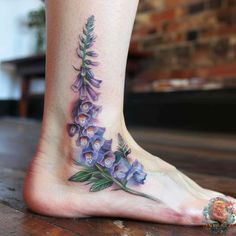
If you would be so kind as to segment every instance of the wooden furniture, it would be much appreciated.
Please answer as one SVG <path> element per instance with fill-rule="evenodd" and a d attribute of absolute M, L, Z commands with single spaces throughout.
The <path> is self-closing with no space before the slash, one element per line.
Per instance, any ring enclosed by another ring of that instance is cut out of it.
<path fill-rule="evenodd" d="M 21 85 L 21 96 L 19 104 L 19 116 L 22 117 L 27 117 L 28 101 L 30 85 L 32 79 L 36 79 L 39 78 L 41 79 L 45 77 L 45 55 L 36 55 L 38 56 L 33 56 L 17 59 L 7 61 L 3 61 L 2 64 L 10 64 L 14 66 L 16 74 L 22 78 Z"/>
<path fill-rule="evenodd" d="M 22 199 L 22 191 L 23 181 L 27 167 L 36 149 L 36 146 L 39 135 L 41 124 L 37 122 L 7 119 L 0 119 L 0 235 L 5 236 L 18 236 L 23 235 L 40 236 L 44 235 L 53 236 L 157 236 L 203 236 L 212 235 L 206 227 L 188 227 L 168 225 L 115 218 L 103 218 L 99 217 L 79 219 L 70 219 L 41 216 L 28 210 Z M 188 175 L 204 187 L 210 188 L 217 191 L 221 191 L 236 197 L 236 191 L 235 187 L 236 183 L 236 153 L 235 136 L 226 136 L 218 134 L 188 133 L 159 130 L 133 129 L 131 132 L 141 145 L 149 151 L 172 163 L 182 170 L 188 171 Z M 236 227 L 231 227 L 226 235 L 236 235 Z"/>

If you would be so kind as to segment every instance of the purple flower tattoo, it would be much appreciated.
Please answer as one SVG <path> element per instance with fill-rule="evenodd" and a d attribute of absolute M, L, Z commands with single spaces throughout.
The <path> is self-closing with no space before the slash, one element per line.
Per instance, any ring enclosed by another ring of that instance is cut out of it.
<path fill-rule="evenodd" d="M 142 164 L 136 160 L 132 163 L 129 161 L 128 156 L 131 151 L 120 134 L 118 134 L 118 146 L 115 152 L 112 151 L 112 140 L 107 140 L 104 138 L 105 128 L 96 125 L 96 121 L 103 108 L 94 103 L 99 99 L 99 94 L 98 90 L 101 86 L 102 81 L 96 78 L 91 68 L 98 66 L 99 63 L 94 60 L 99 56 L 92 48 L 96 40 L 96 37 L 94 33 L 94 24 L 95 20 L 94 16 L 89 16 L 83 30 L 83 34 L 79 36 L 80 40 L 77 50 L 77 55 L 81 61 L 80 68 L 74 68 L 78 73 L 74 82 L 71 88 L 74 92 L 78 94 L 78 98 L 72 110 L 72 122 L 67 125 L 67 130 L 70 137 L 76 137 L 76 141 L 75 141 L 78 151 L 75 158 L 75 164 L 83 166 L 82 170 L 74 174 L 69 180 L 75 182 L 84 182 L 91 184 L 90 191 L 93 192 L 99 191 L 110 187 L 114 185 L 116 189 L 123 190 L 129 193 L 157 201 L 159 201 L 153 197 L 143 193 L 135 191 L 127 186 L 129 184 L 144 184 L 147 175 L 144 171 Z"/>

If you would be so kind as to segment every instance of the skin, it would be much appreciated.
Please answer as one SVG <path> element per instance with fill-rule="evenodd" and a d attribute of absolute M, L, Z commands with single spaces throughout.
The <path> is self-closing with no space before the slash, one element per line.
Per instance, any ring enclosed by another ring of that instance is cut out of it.
<path fill-rule="evenodd" d="M 116 216 L 165 223 L 191 225 L 201 225 L 203 220 L 202 210 L 211 198 L 224 195 L 200 187 L 196 183 L 180 172 L 173 166 L 152 155 L 144 150 L 133 140 L 126 127 L 123 117 L 123 104 L 125 69 L 130 38 L 138 2 L 137 0 L 123 0 L 111 1 L 99 0 L 95 1 L 89 0 L 76 0 L 64 1 L 47 1 L 47 46 L 46 81 L 45 108 L 44 112 L 43 125 L 37 151 L 31 163 L 25 180 L 24 191 L 24 196 L 26 203 L 30 209 L 38 213 L 46 215 L 64 217 L 107 216 Z M 99 61 L 100 65 L 93 70 L 97 77 L 103 81 L 100 90 L 98 105 L 102 105 L 103 109 L 99 116 L 98 125 L 106 128 L 105 139 L 113 139 L 114 150 L 117 143 L 117 133 L 121 134 L 132 151 L 129 158 L 138 159 L 143 165 L 148 175 L 144 185 L 134 187 L 135 190 L 154 196 L 162 201 L 159 203 L 121 191 L 112 191 L 108 189 L 95 193 L 89 193 L 89 187 L 83 184 L 69 182 L 68 178 L 81 169 L 73 163 L 75 143 L 68 135 L 66 131 L 66 124 L 70 122 L 70 114 L 73 102 L 77 96 L 71 91 L 70 86 L 74 81 L 76 74 L 71 65 L 78 67 L 80 63 L 75 53 L 78 43 L 78 36 L 82 31 L 84 23 L 89 15 L 95 15 L 95 32 L 98 37 L 96 41 L 95 51 L 99 53 Z M 235 199 L 229 199 L 235 204 Z"/>

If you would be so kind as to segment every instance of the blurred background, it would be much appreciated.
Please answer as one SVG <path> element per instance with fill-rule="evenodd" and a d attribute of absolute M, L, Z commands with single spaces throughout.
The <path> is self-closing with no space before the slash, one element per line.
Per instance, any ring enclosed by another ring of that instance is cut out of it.
<path fill-rule="evenodd" d="M 145 126 L 176 129 L 231 133 L 236 131 L 236 115 L 235 111 L 236 95 L 236 0 L 141 0 L 139 6 L 131 42 L 128 61 L 127 74 L 125 112 L 127 121 L 130 126 Z M 0 23 L 0 59 L 1 63 L 0 76 L 0 116 L 26 117 L 41 120 L 43 108 L 45 47 L 45 12 L 43 3 L 39 0 L 4 1 L 0 0 L 0 14 L 2 19 Z"/>

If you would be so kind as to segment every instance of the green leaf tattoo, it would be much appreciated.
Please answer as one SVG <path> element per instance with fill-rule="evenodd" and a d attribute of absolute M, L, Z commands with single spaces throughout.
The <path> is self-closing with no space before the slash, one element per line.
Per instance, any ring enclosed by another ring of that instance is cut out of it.
<path fill-rule="evenodd" d="M 102 179 L 95 180 L 97 181 L 91 186 L 90 190 L 91 192 L 95 192 L 111 187 L 113 185 L 113 181 L 109 179 L 104 178 Z"/>
<path fill-rule="evenodd" d="M 79 171 L 81 172 L 77 172 L 76 174 L 69 178 L 69 181 L 76 182 L 84 182 L 89 180 L 92 176 L 92 174 L 88 172 L 84 171 Z"/>

